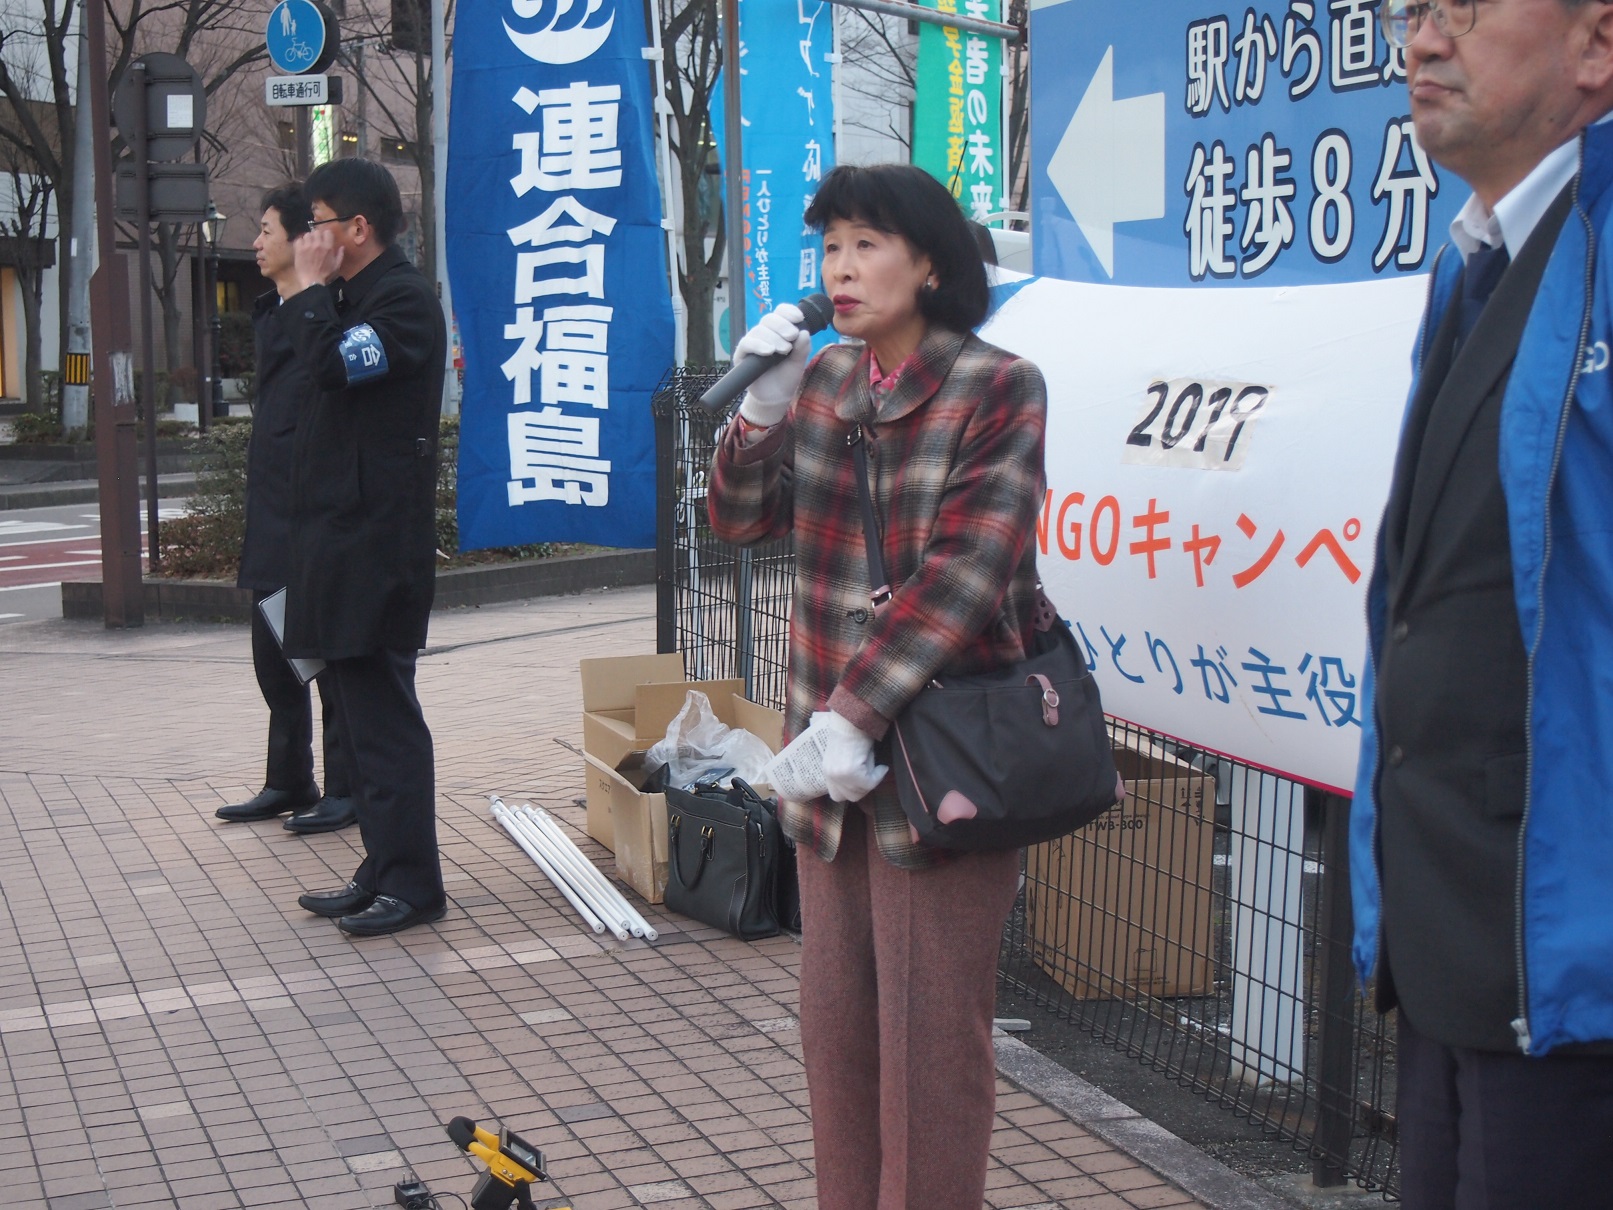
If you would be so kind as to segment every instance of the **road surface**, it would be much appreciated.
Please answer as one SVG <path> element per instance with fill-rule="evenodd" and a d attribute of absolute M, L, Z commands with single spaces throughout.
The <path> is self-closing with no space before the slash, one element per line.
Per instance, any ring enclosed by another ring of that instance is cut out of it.
<path fill-rule="evenodd" d="M 0 625 L 61 616 L 60 583 L 102 578 L 99 507 L 92 503 L 0 512 Z M 166 519 L 183 515 L 187 504 L 183 499 L 161 500 L 158 517 Z M 143 550 L 145 543 L 145 510 L 140 511 Z"/>

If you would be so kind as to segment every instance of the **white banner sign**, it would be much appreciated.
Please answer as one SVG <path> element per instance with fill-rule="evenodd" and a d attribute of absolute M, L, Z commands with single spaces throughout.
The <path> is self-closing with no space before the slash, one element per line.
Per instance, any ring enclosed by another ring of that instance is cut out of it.
<path fill-rule="evenodd" d="M 330 77 L 324 74 L 291 76 L 270 76 L 265 79 L 265 100 L 267 105 L 273 107 L 316 106 L 332 103 L 333 91 L 330 86 Z"/>
<path fill-rule="evenodd" d="M 1365 648 L 1364 596 L 1410 377 L 1410 355 L 1427 279 L 1407 277 L 1349 284 L 1228 291 L 1125 288 L 1033 278 L 982 329 L 983 338 L 1037 362 L 1049 383 L 1048 491 L 1038 528 L 1041 574 L 1100 682 L 1107 711 L 1213 751 L 1347 794 L 1353 783 L 1364 701 L 1359 692 Z"/>

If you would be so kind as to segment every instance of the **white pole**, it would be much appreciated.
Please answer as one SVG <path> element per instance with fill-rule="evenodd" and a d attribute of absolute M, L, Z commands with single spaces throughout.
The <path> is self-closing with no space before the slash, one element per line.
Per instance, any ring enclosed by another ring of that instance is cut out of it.
<path fill-rule="evenodd" d="M 546 814 L 527 805 L 522 809 L 527 818 L 552 847 L 552 851 L 563 855 L 570 875 L 579 888 L 600 911 L 601 915 L 617 921 L 632 935 L 643 936 L 641 922 L 636 922 L 631 908 L 615 889 Z"/>
<path fill-rule="evenodd" d="M 631 935 L 627 925 L 609 905 L 600 901 L 599 897 L 584 882 L 563 852 L 557 849 L 552 840 L 541 831 L 529 814 L 517 809 L 513 814 L 515 822 L 577 895 L 619 940 L 626 941 Z"/>
<path fill-rule="evenodd" d="M 832 131 L 834 163 L 838 165 L 841 159 L 840 139 L 843 127 L 843 76 L 841 64 L 842 47 L 841 15 L 838 7 L 831 5 L 832 50 L 828 58 L 831 65 L 831 101 L 833 110 Z"/>
<path fill-rule="evenodd" d="M 439 295 L 449 329 L 450 347 L 443 388 L 443 414 L 458 415 L 460 400 L 458 375 L 453 363 L 452 349 L 454 325 L 454 314 L 447 268 L 446 224 L 445 215 L 448 129 L 444 0 L 431 0 L 431 64 L 434 220 L 433 238 L 436 254 L 434 258 Z"/>
<path fill-rule="evenodd" d="M 519 840 L 549 878 L 573 905 L 596 932 L 610 931 L 622 939 L 620 931 L 600 914 L 594 904 L 576 888 L 556 863 L 546 847 L 540 843 L 519 813 L 506 807 L 505 824 Z"/>
<path fill-rule="evenodd" d="M 569 885 L 554 872 L 547 861 L 525 836 L 516 823 L 514 813 L 494 796 L 492 812 L 517 843 L 561 891 L 595 933 L 604 933 L 604 925 L 584 903 L 574 894 Z"/>
<path fill-rule="evenodd" d="M 1305 1064 L 1302 902 L 1304 819 L 1304 788 L 1297 783 L 1241 765 L 1234 765 L 1230 783 L 1232 816 L 1230 860 L 1233 948 L 1232 1059 L 1260 1082 L 1293 1083 L 1303 1078 Z"/>
<path fill-rule="evenodd" d="M 615 887 L 564 832 L 555 818 L 547 811 L 527 805 L 523 809 L 555 843 L 558 848 L 569 855 L 575 868 L 596 892 L 598 898 L 611 905 L 635 935 L 654 941 L 658 934 Z"/>
<path fill-rule="evenodd" d="M 681 366 L 687 361 L 687 308 L 678 281 L 679 253 L 684 216 L 674 186 L 671 149 L 671 104 L 667 98 L 658 4 L 652 6 L 651 35 L 653 45 L 644 52 L 654 63 L 655 91 L 654 109 L 659 116 L 659 155 L 663 201 L 663 229 L 666 235 L 670 297 L 675 326 L 675 366 Z M 690 154 L 699 154 L 698 149 L 685 149 Z"/>
<path fill-rule="evenodd" d="M 568 884 L 556 877 L 550 870 L 547 862 L 541 853 L 530 841 L 515 820 L 514 813 L 499 800 L 495 799 L 491 809 L 494 816 L 522 849 L 557 886 L 596 933 L 604 932 L 604 926 L 583 903 L 574 896 Z"/>
<path fill-rule="evenodd" d="M 517 810 L 524 824 L 576 890 L 608 924 L 615 924 L 631 933 L 626 915 L 600 884 L 600 880 L 588 876 L 590 872 L 597 874 L 590 863 L 563 835 L 557 836 L 548 829 L 530 805 L 525 805 Z"/>

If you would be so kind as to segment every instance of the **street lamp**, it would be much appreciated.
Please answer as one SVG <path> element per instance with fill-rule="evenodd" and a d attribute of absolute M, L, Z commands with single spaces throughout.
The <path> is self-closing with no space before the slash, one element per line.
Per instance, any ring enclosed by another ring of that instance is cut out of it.
<path fill-rule="evenodd" d="M 218 298 L 219 264 L 220 242 L 228 216 L 220 213 L 210 199 L 201 228 L 209 249 L 210 273 L 209 297 L 211 314 L 209 324 L 210 335 L 209 380 L 208 403 L 213 417 L 227 415 L 227 405 L 223 405 L 220 357 L 220 350 L 222 326 Z"/>

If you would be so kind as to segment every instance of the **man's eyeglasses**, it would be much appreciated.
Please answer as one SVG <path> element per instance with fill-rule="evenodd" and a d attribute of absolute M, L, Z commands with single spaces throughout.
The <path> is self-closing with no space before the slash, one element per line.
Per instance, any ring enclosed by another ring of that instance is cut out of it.
<path fill-rule="evenodd" d="M 308 225 L 310 230 L 324 224 L 346 222 L 358 216 L 356 215 L 348 215 L 310 221 Z"/>
<path fill-rule="evenodd" d="M 1439 33 L 1448 38 L 1462 37 L 1475 27 L 1478 0 L 1441 0 L 1437 2 L 1418 2 L 1414 0 L 1382 0 L 1379 9 L 1379 19 L 1386 40 L 1392 45 L 1404 48 L 1415 38 L 1426 18 L 1431 15 Z"/>

